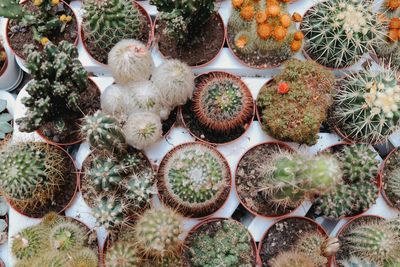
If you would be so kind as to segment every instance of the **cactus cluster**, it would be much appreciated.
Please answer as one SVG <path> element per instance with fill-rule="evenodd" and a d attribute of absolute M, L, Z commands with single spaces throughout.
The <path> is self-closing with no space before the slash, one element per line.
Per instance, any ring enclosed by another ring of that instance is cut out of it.
<path fill-rule="evenodd" d="M 377 70 L 363 70 L 359 72 L 351 74 L 340 80 L 340 87 L 334 97 L 334 108 L 332 114 L 332 122 L 339 130 L 342 134 L 355 141 L 374 144 L 386 141 L 389 135 L 398 130 L 400 123 L 399 119 L 400 115 L 400 87 L 398 84 L 398 79 L 395 71 L 391 69 L 382 67 Z"/>
<path fill-rule="evenodd" d="M 143 39 L 146 43 L 148 39 L 148 30 L 144 37 L 143 34 L 149 26 L 147 24 L 146 18 L 141 12 L 137 5 L 127 0 L 107 0 L 103 1 L 91 0 L 85 0 L 83 3 L 83 8 L 84 12 L 82 25 L 84 33 L 85 42 L 92 47 L 92 52 L 97 60 L 103 63 L 107 63 L 107 55 L 113 47 L 115 45 L 122 40 L 127 39 Z"/>
<path fill-rule="evenodd" d="M 0 99 L 0 140 L 1 140 L 5 139 L 7 134 L 9 134 L 13 132 L 13 128 L 11 124 L 11 122 L 13 118 L 11 114 L 6 110 L 7 106 L 7 101 L 2 99 Z"/>
<path fill-rule="evenodd" d="M 241 59 L 246 59 L 246 56 L 257 56 L 267 61 L 270 66 L 274 66 L 279 65 L 293 56 L 293 54 L 301 49 L 302 45 L 303 35 L 300 31 L 296 31 L 295 23 L 300 21 L 299 14 L 292 16 L 287 12 L 287 1 L 281 0 L 270 0 L 254 1 L 250 0 L 242 1 L 232 0 L 232 4 L 234 8 L 228 22 L 228 27 L 229 39 L 235 51 Z"/>
<path fill-rule="evenodd" d="M 159 18 L 165 25 L 163 32 L 163 34 L 174 40 L 178 41 L 178 43 L 185 43 L 191 35 L 197 33 L 202 26 L 208 21 L 215 11 L 215 0 L 178 0 L 174 1 L 166 0 L 151 0 L 149 4 L 155 5 L 160 13 Z"/>
<path fill-rule="evenodd" d="M 59 149 L 53 146 L 43 143 L 28 142 L 24 143 L 8 144 L 0 150 L 0 186 L 1 190 L 6 197 L 12 201 L 17 208 L 24 212 L 28 212 L 38 207 L 43 207 L 54 201 L 57 194 L 59 194 L 59 188 L 65 184 L 71 172 L 69 158 Z"/>
<path fill-rule="evenodd" d="M 27 108 L 26 116 L 17 120 L 20 130 L 26 132 L 31 132 L 37 129 L 56 118 L 62 117 L 66 114 L 71 114 L 83 112 L 80 106 L 80 95 L 87 89 L 88 75 L 78 58 L 78 53 L 76 48 L 71 44 L 63 40 L 57 45 L 50 43 L 44 46 L 44 51 L 37 51 L 33 45 L 28 45 L 24 48 L 27 55 L 27 67 L 33 79 L 27 86 L 26 90 L 29 96 L 22 99 L 22 102 Z"/>
<path fill-rule="evenodd" d="M 161 192 L 163 200 L 185 214 L 196 215 L 197 212 L 210 214 L 222 205 L 221 201 L 224 201 L 227 196 L 225 191 L 229 190 L 229 169 L 223 157 L 215 150 L 208 146 L 196 143 L 189 143 L 178 147 L 167 155 L 164 159 L 159 170 L 158 187 Z"/>
<path fill-rule="evenodd" d="M 0 7 L 0 17 L 12 19 L 17 21 L 19 27 L 28 28 L 33 32 L 33 38 L 35 41 L 44 45 L 53 37 L 58 36 L 64 33 L 67 25 L 73 20 L 73 15 L 72 10 L 67 9 L 64 4 L 58 0 L 42 0 L 32 1 L 35 8 L 35 10 L 31 11 L 19 4 L 19 1 L 13 0 L 2 0 Z M 64 10 L 64 13 L 60 14 L 60 10 Z"/>
<path fill-rule="evenodd" d="M 306 12 L 301 25 L 301 29 L 305 37 L 305 43 L 304 48 L 307 54 L 315 61 L 324 66 L 332 68 L 340 68 L 347 67 L 355 63 L 366 53 L 370 51 L 375 43 L 383 37 L 382 25 L 376 17 L 372 10 L 372 1 L 358 0 L 332 0 L 319 3 Z"/>
<path fill-rule="evenodd" d="M 29 227 L 24 229 L 12 237 L 11 252 L 17 259 L 15 266 L 29 266 L 33 267 L 48 266 L 56 267 L 73 266 L 98 267 L 98 256 L 96 252 L 89 248 L 88 231 L 84 226 L 70 219 L 56 215 L 55 213 L 50 213 L 43 218 L 45 222 L 53 221 L 49 224 L 43 222 L 35 226 Z"/>
<path fill-rule="evenodd" d="M 254 107 L 252 95 L 245 84 L 239 79 L 232 75 L 217 72 L 211 74 L 203 79 L 197 87 L 193 95 L 193 108 L 196 117 L 202 125 L 208 129 L 219 132 L 227 133 L 247 123 L 252 116 Z"/>
<path fill-rule="evenodd" d="M 257 99 L 257 104 L 263 129 L 276 138 L 280 140 L 296 142 L 302 144 L 312 145 L 317 142 L 319 130 L 322 123 L 326 120 L 328 111 L 333 101 L 332 92 L 333 94 L 335 80 L 333 75 L 328 71 L 310 61 L 301 61 L 294 59 L 286 63 L 282 72 L 274 78 L 272 82 L 266 84 L 261 90 Z"/>

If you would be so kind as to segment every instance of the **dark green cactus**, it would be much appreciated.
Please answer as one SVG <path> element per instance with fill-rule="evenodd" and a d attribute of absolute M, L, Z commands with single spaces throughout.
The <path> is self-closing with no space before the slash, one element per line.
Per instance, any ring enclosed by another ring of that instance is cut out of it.
<path fill-rule="evenodd" d="M 355 183 L 359 181 L 369 181 L 374 182 L 376 179 L 378 173 L 379 163 L 377 159 L 377 153 L 371 150 L 368 146 L 362 145 L 354 145 L 352 146 L 345 146 L 341 152 L 339 156 L 343 165 L 343 175 L 346 180 L 352 182 L 350 183 Z"/>

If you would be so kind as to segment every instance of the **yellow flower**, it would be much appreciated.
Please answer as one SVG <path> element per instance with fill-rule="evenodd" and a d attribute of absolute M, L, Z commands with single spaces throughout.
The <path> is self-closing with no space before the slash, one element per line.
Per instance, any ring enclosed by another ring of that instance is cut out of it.
<path fill-rule="evenodd" d="M 72 20 L 72 16 L 67 16 L 66 18 L 67 22 L 73 21 Z"/>
<path fill-rule="evenodd" d="M 51 0 L 51 4 L 54 6 L 59 4 L 60 1 L 58 0 Z"/>
<path fill-rule="evenodd" d="M 67 16 L 64 14 L 60 16 L 59 20 L 62 22 L 67 22 Z"/>
<path fill-rule="evenodd" d="M 43 2 L 43 0 L 34 0 L 33 3 L 35 6 L 40 6 Z"/>
<path fill-rule="evenodd" d="M 40 40 L 40 42 L 43 46 L 47 44 L 49 41 L 50 40 L 46 37 L 42 37 Z"/>

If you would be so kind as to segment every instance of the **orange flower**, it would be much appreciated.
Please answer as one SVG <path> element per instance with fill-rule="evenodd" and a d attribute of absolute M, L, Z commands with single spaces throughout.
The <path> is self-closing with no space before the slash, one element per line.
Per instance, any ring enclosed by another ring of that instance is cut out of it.
<path fill-rule="evenodd" d="M 258 25 L 257 29 L 257 33 L 260 38 L 264 40 L 268 39 L 271 35 L 272 31 L 272 27 L 268 24 L 267 23 L 263 23 L 263 24 Z"/>
<path fill-rule="evenodd" d="M 291 17 L 287 14 L 283 14 L 282 16 L 281 14 L 280 21 L 281 25 L 286 28 L 290 27 L 291 23 Z"/>
<path fill-rule="evenodd" d="M 294 40 L 300 41 L 300 40 L 304 39 L 304 35 L 301 31 L 297 31 L 294 35 Z"/>
<path fill-rule="evenodd" d="M 393 29 L 389 30 L 389 35 L 388 33 L 389 41 L 395 42 L 399 40 L 399 31 L 396 29 Z"/>
<path fill-rule="evenodd" d="M 294 52 L 296 52 L 300 50 L 302 45 L 302 42 L 300 41 L 294 40 L 291 44 L 291 50 Z"/>
<path fill-rule="evenodd" d="M 248 41 L 248 37 L 244 35 L 240 36 L 237 40 L 236 38 L 235 44 L 237 47 L 242 49 L 243 48 L 247 45 Z"/>
<path fill-rule="evenodd" d="M 265 22 L 267 18 L 266 14 L 263 12 L 259 11 L 258 13 L 257 11 L 256 18 L 257 23 L 259 23 L 260 24 Z"/>
<path fill-rule="evenodd" d="M 394 10 L 395 10 L 400 7 L 400 0 L 392 0 L 388 1 L 387 5 L 389 9 Z"/>
<path fill-rule="evenodd" d="M 255 14 L 254 7 L 251 5 L 249 5 L 245 7 L 240 11 L 240 16 L 245 20 L 249 21 L 253 18 Z"/>
<path fill-rule="evenodd" d="M 277 4 L 271 4 L 273 5 L 269 5 L 266 9 L 266 15 L 268 16 L 275 17 L 279 15 L 281 11 L 281 9 L 279 5 Z"/>
<path fill-rule="evenodd" d="M 392 29 L 399 29 L 400 27 L 400 19 L 398 18 L 395 18 L 391 19 L 391 20 L 389 24 L 389 28 Z"/>
<path fill-rule="evenodd" d="M 285 82 L 281 82 L 280 84 L 279 82 L 278 89 L 278 93 L 281 94 L 287 94 L 289 91 L 289 85 Z"/>
<path fill-rule="evenodd" d="M 300 22 L 302 21 L 302 17 L 299 13 L 295 12 L 294 12 L 292 16 L 293 21 L 296 22 Z"/>
<path fill-rule="evenodd" d="M 287 29 L 282 26 L 278 26 L 274 29 L 273 34 L 274 38 L 278 41 L 280 41 L 284 40 L 287 34 Z"/>
<path fill-rule="evenodd" d="M 240 8 L 242 5 L 244 1 L 245 0 L 232 0 L 232 3 L 233 7 L 238 8 Z"/>

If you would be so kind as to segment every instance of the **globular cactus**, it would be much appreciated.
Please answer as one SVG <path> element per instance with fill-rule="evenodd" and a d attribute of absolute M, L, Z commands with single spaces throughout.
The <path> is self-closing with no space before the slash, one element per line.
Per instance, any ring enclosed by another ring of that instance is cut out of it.
<path fill-rule="evenodd" d="M 206 77 L 198 84 L 193 96 L 193 110 L 197 119 L 205 127 L 214 131 L 228 133 L 246 124 L 252 116 L 254 107 L 252 95 L 245 84 L 235 76 L 222 73 L 214 73 Z"/>
<path fill-rule="evenodd" d="M 400 199 L 400 168 L 396 168 L 389 173 L 387 174 L 386 181 L 386 186 L 385 191 L 389 192 L 394 195 L 397 199 Z"/>
<path fill-rule="evenodd" d="M 262 178 L 260 181 L 260 191 L 267 195 L 275 205 L 279 206 L 295 208 L 306 199 L 313 200 L 315 195 L 322 194 L 332 191 L 341 180 L 342 174 L 339 161 L 334 156 L 322 155 L 318 156 L 296 155 L 286 152 L 276 152 L 272 156 L 271 160 L 260 166 L 260 171 Z"/>
<path fill-rule="evenodd" d="M 358 257 L 352 256 L 352 257 L 346 260 L 344 260 L 340 262 L 341 266 L 346 267 L 378 267 L 378 264 L 375 263 L 368 260 L 363 259 Z"/>
<path fill-rule="evenodd" d="M 190 67 L 186 64 L 178 60 L 172 59 L 165 61 L 159 66 L 153 72 L 151 80 L 154 84 L 159 90 L 160 98 L 163 102 L 165 106 L 169 107 L 171 110 L 177 106 L 186 104 L 187 100 L 192 98 L 194 87 L 194 80 L 195 78 L 193 72 Z"/>
<path fill-rule="evenodd" d="M 90 180 L 97 192 L 106 191 L 104 192 L 110 191 L 116 188 L 123 179 L 123 167 L 115 159 L 111 158 L 106 158 L 100 157 L 98 158 L 94 158 L 91 163 L 91 167 L 87 169 L 85 174 Z"/>
<path fill-rule="evenodd" d="M 33 259 L 33 264 L 30 266 L 35 266 L 33 267 L 40 266 L 63 267 L 67 266 L 68 258 L 64 255 L 60 253 L 53 251 L 43 251 L 43 252 L 39 254 L 37 259 Z"/>
<path fill-rule="evenodd" d="M 347 67 L 355 63 L 366 53 L 371 49 L 376 41 L 383 36 L 382 31 L 382 26 L 373 13 L 371 1 L 359 1 L 333 0 L 319 3 L 310 9 L 304 16 L 301 28 L 305 36 L 305 42 L 304 49 L 311 58 L 323 66 L 334 68 L 340 68 Z"/>
<path fill-rule="evenodd" d="M 270 261 L 271 266 L 274 267 L 316 267 L 318 266 L 314 264 L 313 259 L 308 256 L 294 251 L 290 251 L 286 252 L 281 253 L 276 257 Z"/>
<path fill-rule="evenodd" d="M 92 214 L 96 220 L 96 227 L 103 227 L 110 232 L 125 224 L 126 220 L 127 220 L 125 216 L 126 204 L 119 198 L 113 195 L 108 196 L 100 196 L 96 199 L 95 204 L 92 210 Z"/>
<path fill-rule="evenodd" d="M 87 248 L 81 248 L 79 251 L 75 252 L 70 255 L 71 258 L 67 266 L 70 267 L 78 267 L 82 266 L 87 267 L 98 267 L 99 265 L 99 258 L 97 254 L 91 249 Z"/>
<path fill-rule="evenodd" d="M 137 221 L 134 231 L 134 239 L 139 250 L 140 255 L 145 255 L 157 257 L 161 257 L 173 255 L 178 255 L 182 247 L 181 235 L 183 234 L 183 226 L 181 217 L 171 209 L 164 209 L 160 210 L 150 209 L 145 212 Z"/>
<path fill-rule="evenodd" d="M 49 237 L 49 241 L 51 248 L 61 252 L 71 252 L 80 250 L 84 245 L 86 239 L 85 235 L 86 233 L 84 229 L 76 223 L 68 222 L 64 222 L 54 225 L 50 231 Z"/>
<path fill-rule="evenodd" d="M 40 207 L 53 201 L 55 196 L 58 192 L 59 187 L 63 185 L 70 174 L 70 164 L 69 159 L 60 149 L 45 143 L 26 142 L 28 143 L 23 143 L 9 144 L 0 151 L 0 187 L 5 196 L 13 201 L 17 207 L 24 211 L 36 207 Z"/>
<path fill-rule="evenodd" d="M 42 227 L 38 226 L 33 226 L 24 229 L 17 234 L 12 237 L 11 250 L 12 254 L 19 260 L 33 259 L 45 249 L 46 249 L 48 245 L 46 239 L 46 231 Z"/>
<path fill-rule="evenodd" d="M 123 40 L 118 42 L 111 50 L 108 56 L 109 67 L 116 83 L 120 85 L 126 85 L 132 82 L 147 81 L 152 74 L 154 68 L 154 64 L 153 59 L 149 50 L 142 42 L 135 40 L 129 39 L 131 40 Z"/>
<path fill-rule="evenodd" d="M 146 18 L 141 13 L 137 6 L 131 2 L 126 0 L 108 0 L 104 1 L 90 0 L 85 0 L 83 4 L 83 21 L 82 25 L 84 33 L 85 42 L 90 43 L 96 50 L 96 56 L 97 60 L 103 63 L 107 63 L 107 55 L 114 46 L 123 39 L 138 39 L 143 37 L 143 31 L 147 26 Z M 110 61 L 108 65 L 113 65 Z M 126 75 L 125 71 L 122 75 Z M 134 52 L 135 47 L 132 47 Z M 144 77 L 147 74 L 143 73 Z"/>
<path fill-rule="evenodd" d="M 128 267 L 141 266 L 141 259 L 138 255 L 138 252 L 135 244 L 131 242 L 125 241 L 118 241 L 110 247 L 107 250 L 105 257 L 105 266 L 110 267 Z"/>
<path fill-rule="evenodd" d="M 123 183 L 124 195 L 125 197 L 131 205 L 136 208 L 142 208 L 148 206 L 151 202 L 151 197 L 158 192 L 155 188 L 154 183 L 155 180 L 154 173 L 150 171 L 145 171 L 140 173 L 134 173 L 129 176 L 124 184 Z"/>
<path fill-rule="evenodd" d="M 350 251 L 356 255 L 365 259 L 382 265 L 389 262 L 398 260 L 400 248 L 400 237 L 396 231 L 395 233 L 390 225 L 384 222 L 383 223 L 377 222 L 379 223 L 366 223 L 355 226 L 344 237 Z"/>
<path fill-rule="evenodd" d="M 207 229 L 213 229 L 213 231 L 204 230 L 207 224 L 197 230 L 193 235 L 188 244 L 188 257 L 190 262 L 190 266 L 198 267 L 227 266 L 233 267 L 238 266 L 254 266 L 254 253 L 251 242 L 252 242 L 250 234 L 244 226 L 238 222 L 231 220 L 221 220 L 219 221 L 207 223 L 213 226 Z"/>
<path fill-rule="evenodd" d="M 6 110 L 7 106 L 7 101 L 2 99 L 0 99 L 0 141 L 6 138 L 6 135 L 13 132 L 13 128 L 11 122 L 13 118 L 11 114 Z"/>
<path fill-rule="evenodd" d="M 54 226 L 62 223 L 65 222 L 64 218 L 56 213 L 57 212 L 49 212 L 49 213 L 45 215 L 42 219 L 41 224 L 46 227 L 52 227 Z"/>
<path fill-rule="evenodd" d="M 106 150 L 114 154 L 119 155 L 126 153 L 127 146 L 124 134 L 118 121 L 114 118 L 108 115 L 104 114 L 100 111 L 97 111 L 94 115 L 86 116 L 83 120 L 81 128 L 82 135 L 86 137 L 87 141 L 89 142 L 92 147 L 102 150 Z"/>
<path fill-rule="evenodd" d="M 326 237 L 317 232 L 309 232 L 302 235 L 295 245 L 296 251 L 300 253 L 308 256 L 316 266 L 326 266 L 328 262 L 328 258 L 326 256 L 326 251 L 324 250 L 331 249 L 324 246 L 325 240 L 326 242 Z"/>
<path fill-rule="evenodd" d="M 368 143 L 377 143 L 384 142 L 388 136 L 399 129 L 400 109 L 399 111 L 400 101 L 400 88 L 397 76 L 394 70 L 382 68 L 378 70 L 364 70 L 347 76 L 340 81 L 340 87 L 334 98 L 334 108 L 332 116 L 332 123 L 346 136 L 354 141 Z"/>
<path fill-rule="evenodd" d="M 27 108 L 26 116 L 16 120 L 19 125 L 20 130 L 26 132 L 31 132 L 38 129 L 45 124 L 62 113 L 75 112 L 81 112 L 80 94 L 87 89 L 88 75 L 86 71 L 78 59 L 78 53 L 75 46 L 65 41 L 63 41 L 56 45 L 49 43 L 45 46 L 43 51 L 39 51 L 32 45 L 25 46 L 25 52 L 27 55 L 27 66 L 33 79 L 27 86 L 26 90 L 29 96 L 22 98 L 22 102 Z"/>
<path fill-rule="evenodd" d="M 125 103 L 126 101 L 126 92 L 122 90 L 120 86 L 114 84 L 107 87 L 101 95 L 100 97 L 101 105 L 101 109 L 105 114 L 110 115 L 116 118 L 120 121 L 125 121 L 129 111 L 127 111 Z"/>

